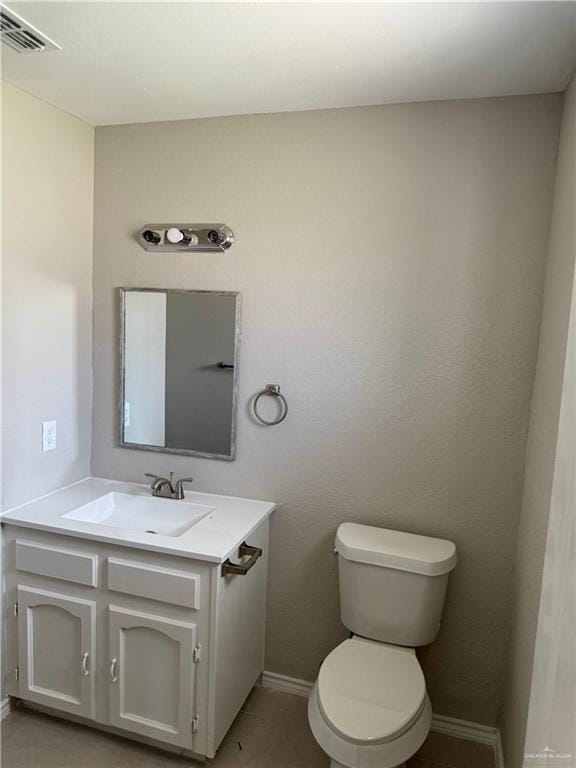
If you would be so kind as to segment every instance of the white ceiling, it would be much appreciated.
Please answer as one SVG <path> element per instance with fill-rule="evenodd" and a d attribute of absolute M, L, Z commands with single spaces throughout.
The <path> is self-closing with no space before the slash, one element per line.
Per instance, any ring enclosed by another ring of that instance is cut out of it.
<path fill-rule="evenodd" d="M 185 119 L 211 116 L 301 110 L 399 102 L 537 93 L 564 90 L 576 60 L 576 4 L 572 2 L 355 2 L 351 3 L 89 2 L 10 2 L 6 4 L 62 46 L 62 51 L 23 56 L 2 45 L 3 79 L 95 125 Z"/>

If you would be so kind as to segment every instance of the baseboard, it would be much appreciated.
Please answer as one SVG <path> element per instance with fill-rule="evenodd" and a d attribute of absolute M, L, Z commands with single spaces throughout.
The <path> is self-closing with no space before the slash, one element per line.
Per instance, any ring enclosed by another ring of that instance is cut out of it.
<path fill-rule="evenodd" d="M 475 742 L 489 745 L 496 749 L 498 730 L 495 728 L 455 718 L 439 715 L 433 715 L 432 722 L 432 729 L 436 732 Z"/>
<path fill-rule="evenodd" d="M 431 731 L 444 734 L 458 738 L 488 745 L 494 749 L 496 763 L 496 768 L 504 768 L 500 733 L 496 728 L 441 715 L 433 715 L 432 720 Z M 311 682 L 264 670 L 260 684 L 264 687 L 301 696 L 308 696 L 313 686 Z"/>
<path fill-rule="evenodd" d="M 10 712 L 10 699 L 7 697 L 0 701 L 0 721 L 7 717 Z"/>
<path fill-rule="evenodd" d="M 307 697 L 312 689 L 313 683 L 303 680 L 268 671 L 264 671 L 262 675 L 261 684 L 264 687 L 296 695 Z"/>

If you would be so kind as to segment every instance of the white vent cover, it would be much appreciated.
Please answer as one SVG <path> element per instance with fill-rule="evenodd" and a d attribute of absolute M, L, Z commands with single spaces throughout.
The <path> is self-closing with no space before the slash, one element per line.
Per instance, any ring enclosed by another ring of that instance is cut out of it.
<path fill-rule="evenodd" d="M 0 36 L 2 41 L 19 53 L 28 54 L 51 50 L 60 50 L 61 47 L 23 19 L 17 14 L 0 3 Z"/>

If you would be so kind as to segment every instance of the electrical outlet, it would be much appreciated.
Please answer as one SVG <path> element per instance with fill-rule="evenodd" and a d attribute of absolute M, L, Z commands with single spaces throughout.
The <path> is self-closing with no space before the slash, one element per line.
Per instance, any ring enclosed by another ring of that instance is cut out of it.
<path fill-rule="evenodd" d="M 130 402 L 126 401 L 124 405 L 124 427 L 126 428 L 130 427 L 130 421 L 131 423 L 130 414 Z"/>
<path fill-rule="evenodd" d="M 55 450 L 57 446 L 57 424 L 55 420 L 51 421 L 46 421 L 42 422 L 42 448 L 44 452 Z"/>

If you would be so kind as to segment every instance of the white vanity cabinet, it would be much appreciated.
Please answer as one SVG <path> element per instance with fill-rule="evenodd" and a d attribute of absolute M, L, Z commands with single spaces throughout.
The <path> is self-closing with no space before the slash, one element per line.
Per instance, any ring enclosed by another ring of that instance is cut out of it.
<path fill-rule="evenodd" d="M 195 674 L 194 661 L 197 633 L 195 624 L 110 605 L 108 609 L 108 643 L 110 659 L 109 676 L 109 723 L 116 727 L 183 747 L 190 746 L 191 731 L 196 727 L 194 705 Z"/>
<path fill-rule="evenodd" d="M 95 626 L 96 603 L 92 600 L 86 600 L 52 591 L 24 586 L 17 586 L 17 642 L 19 689 L 23 698 L 33 702 L 92 719 L 95 717 L 95 681 L 89 666 L 96 657 Z"/>
<path fill-rule="evenodd" d="M 5 687 L 9 695 L 41 708 L 133 738 L 211 758 L 263 669 L 268 538 L 268 518 L 247 536 L 247 543 L 263 551 L 246 575 L 222 575 L 222 564 L 39 530 L 4 523 L 5 633 Z M 230 556 L 231 562 L 244 563 L 237 551 Z"/>

